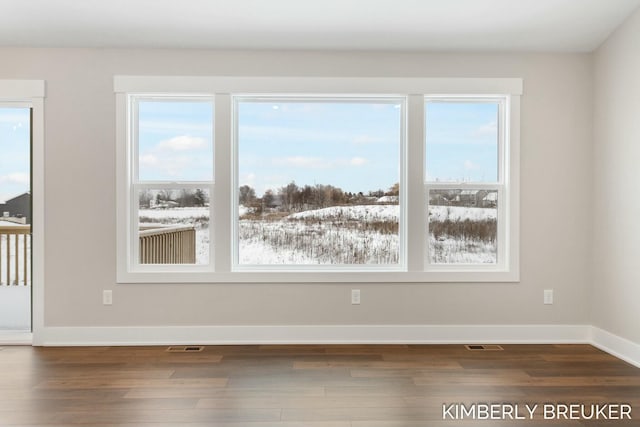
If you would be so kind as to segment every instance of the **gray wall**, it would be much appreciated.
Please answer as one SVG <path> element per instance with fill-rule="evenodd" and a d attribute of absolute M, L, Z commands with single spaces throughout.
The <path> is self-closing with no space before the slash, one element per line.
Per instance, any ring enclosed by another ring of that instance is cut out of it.
<path fill-rule="evenodd" d="M 17 49 L 2 48 L 0 78 L 46 79 L 46 219 L 46 281 L 45 326 L 96 326 L 293 324 L 589 324 L 589 285 L 591 280 L 592 136 L 592 60 L 588 54 L 435 54 L 260 52 L 181 50 Z M 521 283 L 413 284 L 360 284 L 363 304 L 350 306 L 350 284 L 225 284 L 116 285 L 115 156 L 115 116 L 113 78 L 115 74 L 144 75 L 197 75 L 486 77 L 523 77 L 525 90 L 522 100 L 521 225 Z M 114 306 L 102 306 L 102 289 L 114 289 Z M 543 289 L 555 289 L 555 305 L 542 305 Z"/>
<path fill-rule="evenodd" d="M 594 325 L 640 345 L 640 271 L 638 263 L 640 251 L 640 200 L 638 196 L 640 179 L 640 63 L 640 10 L 633 15 L 599 48 L 594 57 L 594 162 L 595 192 L 592 205 L 594 212 L 594 240 L 593 264 L 594 268 L 592 320 Z"/>

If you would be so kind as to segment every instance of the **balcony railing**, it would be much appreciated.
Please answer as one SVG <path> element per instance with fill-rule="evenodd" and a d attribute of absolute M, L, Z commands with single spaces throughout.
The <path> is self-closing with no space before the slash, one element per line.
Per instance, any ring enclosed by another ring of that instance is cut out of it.
<path fill-rule="evenodd" d="M 196 260 L 196 231 L 194 227 L 189 225 L 176 225 L 166 226 L 155 224 L 141 224 L 139 235 L 139 260 L 140 264 L 195 264 Z"/>
<path fill-rule="evenodd" d="M 24 225 L 17 224 L 13 225 L 0 225 L 0 286 L 16 285 L 27 286 L 31 284 L 30 270 L 31 264 L 30 258 L 31 244 L 31 225 Z"/>

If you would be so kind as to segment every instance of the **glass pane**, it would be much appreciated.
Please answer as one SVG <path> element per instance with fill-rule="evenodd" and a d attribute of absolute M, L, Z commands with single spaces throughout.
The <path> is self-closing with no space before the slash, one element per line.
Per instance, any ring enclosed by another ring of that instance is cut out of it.
<path fill-rule="evenodd" d="M 139 117 L 138 128 L 138 172 L 140 181 L 169 181 L 173 182 L 190 181 L 213 181 L 213 104 L 209 101 L 145 100 L 140 100 L 138 104 Z"/>
<path fill-rule="evenodd" d="M 238 143 L 239 184 L 238 260 L 241 265 L 389 265 L 399 263 L 399 187 L 402 122 L 402 101 L 355 101 L 343 102 L 332 100 L 296 102 L 288 99 L 258 99 L 238 102 Z"/>
<path fill-rule="evenodd" d="M 31 131 L 31 112 L 29 108 L 10 108 L 0 107 L 0 334 L 3 330 L 24 331 L 31 331 L 31 285 L 32 281 L 31 266 L 31 225 L 32 221 L 31 208 Z"/>
<path fill-rule="evenodd" d="M 499 104 L 494 102 L 450 102 L 428 101 L 425 106 L 426 116 L 426 181 L 431 182 L 498 182 L 498 126 Z"/>
<path fill-rule="evenodd" d="M 209 264 L 210 243 L 209 232 L 209 207 L 210 195 L 208 189 L 153 189 L 153 190 L 139 190 L 139 263 L 144 264 Z"/>
<path fill-rule="evenodd" d="M 428 215 L 430 264 L 495 264 L 497 260 L 497 217 L 498 191 L 457 189 L 455 190 L 430 190 Z"/>

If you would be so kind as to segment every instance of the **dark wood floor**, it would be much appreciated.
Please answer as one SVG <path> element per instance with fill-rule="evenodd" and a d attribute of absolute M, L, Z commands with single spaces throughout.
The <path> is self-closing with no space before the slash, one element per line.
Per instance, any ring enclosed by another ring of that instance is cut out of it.
<path fill-rule="evenodd" d="M 165 347 L 112 347 L 64 348 L 0 347 L 0 426 L 201 427 L 209 426 L 278 427 L 386 427 L 549 426 L 640 426 L 640 370 L 588 345 L 504 345 L 504 351 L 470 351 L 460 345 L 434 346 L 211 346 L 198 353 L 168 353 Z M 545 419 L 541 407 L 545 404 L 627 404 L 632 406 L 631 420 L 598 421 Z M 463 402 L 469 409 L 474 404 L 510 404 L 526 414 L 524 404 L 539 404 L 533 420 L 499 421 L 443 418 L 443 406 Z"/>

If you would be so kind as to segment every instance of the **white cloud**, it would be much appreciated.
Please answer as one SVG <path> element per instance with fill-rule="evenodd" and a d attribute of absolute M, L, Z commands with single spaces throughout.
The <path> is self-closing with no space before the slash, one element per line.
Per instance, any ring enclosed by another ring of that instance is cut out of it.
<path fill-rule="evenodd" d="M 23 173 L 13 173 L 1 176 L 0 177 L 0 183 L 7 184 L 13 184 L 28 185 L 30 181 L 30 177 L 29 174 Z"/>
<path fill-rule="evenodd" d="M 315 169 L 332 169 L 340 167 L 353 166 L 361 166 L 369 162 L 366 158 L 358 157 L 354 157 L 350 159 L 341 158 L 335 159 L 327 159 L 318 157 L 298 156 L 291 156 L 293 157 L 277 158 L 272 159 L 273 164 L 277 166 L 298 168 Z"/>
<path fill-rule="evenodd" d="M 256 183 L 256 177 L 255 173 L 247 173 L 239 177 L 239 180 L 240 186 L 245 185 L 247 185 L 251 187 L 255 187 Z"/>
<path fill-rule="evenodd" d="M 240 140 L 254 140 L 288 142 L 324 142 L 328 141 L 335 142 L 349 142 L 349 135 L 339 132 L 333 132 L 325 130 L 319 132 L 313 129 L 295 128 L 280 126 L 240 125 L 239 130 Z"/>
<path fill-rule="evenodd" d="M 204 138 L 198 137 L 194 137 L 184 135 L 165 140 L 160 142 L 157 146 L 158 148 L 163 150 L 178 151 L 182 151 L 195 150 L 203 148 L 207 146 L 207 142 Z"/>
<path fill-rule="evenodd" d="M 375 144 L 384 142 L 384 139 L 379 137 L 369 136 L 371 135 L 362 134 L 364 135 L 356 135 L 353 139 L 352 143 L 358 145 L 362 145 Z"/>
<path fill-rule="evenodd" d="M 464 169 L 468 171 L 477 170 L 481 169 L 480 168 L 480 166 L 476 164 L 469 160 L 465 160 L 464 163 Z"/>
<path fill-rule="evenodd" d="M 497 123 L 496 121 L 492 121 L 490 122 L 485 124 L 476 129 L 474 133 L 476 135 L 496 135 L 497 133 Z"/>
<path fill-rule="evenodd" d="M 140 163 L 143 165 L 149 166 L 153 166 L 157 165 L 158 161 L 158 157 L 152 154 L 145 154 L 141 156 L 140 157 Z"/>
<path fill-rule="evenodd" d="M 290 157 L 282 158 L 274 158 L 273 161 L 274 165 L 279 166 L 301 168 L 324 169 L 331 168 L 332 166 L 331 162 L 319 157 L 295 156 Z"/>
<path fill-rule="evenodd" d="M 7 113 L 9 112 L 2 112 L 0 115 L 0 124 L 10 124 L 13 128 L 25 126 L 29 123 L 29 113 L 27 109 L 24 109 L 24 111 L 20 110 L 21 111 L 12 110 L 16 112 Z"/>

